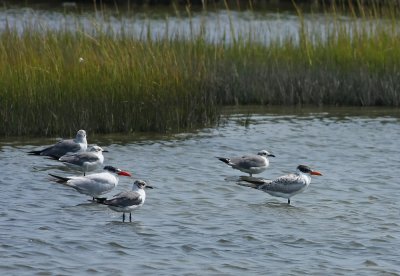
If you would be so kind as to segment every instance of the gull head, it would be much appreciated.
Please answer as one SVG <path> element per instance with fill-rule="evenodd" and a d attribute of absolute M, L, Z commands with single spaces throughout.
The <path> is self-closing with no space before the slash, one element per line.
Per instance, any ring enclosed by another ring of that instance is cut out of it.
<path fill-rule="evenodd" d="M 266 150 L 262 150 L 258 152 L 257 155 L 268 157 L 276 157 L 274 156 L 276 155 L 272 154 Z"/>

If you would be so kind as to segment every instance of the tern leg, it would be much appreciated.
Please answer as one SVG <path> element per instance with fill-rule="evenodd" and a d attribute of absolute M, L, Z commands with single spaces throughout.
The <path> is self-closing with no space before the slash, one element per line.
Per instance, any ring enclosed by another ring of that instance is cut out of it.
<path fill-rule="evenodd" d="M 130 212 L 129 219 L 131 223 L 132 221 L 132 219 L 131 214 Z"/>
<path fill-rule="evenodd" d="M 123 213 L 123 223 L 125 220 L 125 213 Z"/>
<path fill-rule="evenodd" d="M 290 205 L 290 198 L 288 198 L 288 205 Z"/>

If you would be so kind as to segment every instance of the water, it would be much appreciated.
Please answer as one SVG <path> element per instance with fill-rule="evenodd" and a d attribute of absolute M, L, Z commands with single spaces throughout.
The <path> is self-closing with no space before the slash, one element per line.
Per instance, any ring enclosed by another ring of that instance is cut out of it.
<path fill-rule="evenodd" d="M 398 191 L 400 182 L 397 176 L 400 159 L 400 124 L 398 110 L 378 112 L 358 113 L 307 111 L 290 115 L 279 113 L 236 114 L 226 118 L 221 126 L 191 133 L 168 136 L 133 135 L 129 136 L 88 136 L 88 141 L 108 148 L 106 163 L 131 171 L 136 177 L 148 180 L 157 189 L 147 190 L 147 199 L 143 207 L 133 213 L 133 223 L 122 223 L 120 213 L 116 213 L 103 206 L 90 203 L 87 197 L 67 187 L 51 182 L 47 174 L 72 175 L 73 171 L 49 159 L 33 156 L 26 156 L 26 152 L 54 142 L 48 139 L 32 139 L 0 140 L 0 154 L 2 205 L 0 212 L 0 271 L 5 275 L 69 275 L 73 274 L 132 275 L 299 275 L 303 274 L 352 275 L 400 275 L 399 259 L 400 233 Z M 268 149 L 277 156 L 271 159 L 271 167 L 259 176 L 271 178 L 293 171 L 298 164 L 307 164 L 323 173 L 323 177 L 314 177 L 310 186 L 306 191 L 292 198 L 292 205 L 288 206 L 285 199 L 273 197 L 265 193 L 238 185 L 227 180 L 244 174 L 227 166 L 214 157 L 257 152 L 261 149 Z M 131 188 L 132 181 L 121 178 L 120 185 L 110 195 L 122 190 Z"/>
<path fill-rule="evenodd" d="M 309 33 L 318 34 L 320 38 L 325 39 L 328 30 L 332 31 L 339 21 L 351 33 L 358 25 L 373 29 L 383 23 L 389 27 L 393 33 L 398 31 L 394 27 L 393 20 L 369 20 L 368 24 L 351 16 L 337 14 L 333 16 L 327 16 L 325 12 L 303 13 L 300 19 L 294 8 L 277 12 L 277 8 L 254 10 L 245 9 L 241 10 L 212 9 L 203 10 L 195 7 L 189 11 L 180 5 L 176 9 L 168 8 L 136 9 L 128 10 L 124 7 L 108 6 L 103 9 L 94 9 L 93 5 L 84 6 L 80 5 L 79 8 L 66 9 L 60 5 L 43 5 L 23 6 L 13 5 L 0 7 L 0 33 L 10 26 L 21 32 L 33 29 L 44 31 L 49 29 L 54 30 L 65 30 L 78 31 L 96 36 L 97 32 L 110 34 L 115 36 L 122 33 L 141 40 L 167 38 L 172 39 L 197 37 L 201 34 L 210 43 L 231 43 L 235 40 L 242 39 L 265 44 L 277 41 L 287 41 L 298 42 L 300 33 L 304 32 L 304 25 Z"/>

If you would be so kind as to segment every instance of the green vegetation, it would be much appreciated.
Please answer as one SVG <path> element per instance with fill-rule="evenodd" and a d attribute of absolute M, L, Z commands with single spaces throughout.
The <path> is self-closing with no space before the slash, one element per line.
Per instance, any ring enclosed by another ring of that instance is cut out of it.
<path fill-rule="evenodd" d="M 145 39 L 132 38 L 123 29 L 118 33 L 100 28 L 90 33 L 77 23 L 77 31 L 60 30 L 56 31 L 36 26 L 25 26 L 21 33 L 11 26 L 0 34 L 0 136 L 19 135 L 73 135 L 77 129 L 83 128 L 92 133 L 151 131 L 158 132 L 180 131 L 214 124 L 219 118 L 218 108 L 222 105 L 250 104 L 279 105 L 400 106 L 400 39 L 396 8 L 383 11 L 374 7 L 368 10 L 355 11 L 343 21 L 336 11 L 326 13 L 325 17 L 331 24 L 326 24 L 321 33 L 321 24 L 308 25 L 299 9 L 298 40 L 285 36 L 265 44 L 256 41 L 248 34 L 242 34 L 233 41 L 207 42 L 205 30 L 188 39 L 177 34 L 172 37 L 152 39 L 150 32 Z"/>

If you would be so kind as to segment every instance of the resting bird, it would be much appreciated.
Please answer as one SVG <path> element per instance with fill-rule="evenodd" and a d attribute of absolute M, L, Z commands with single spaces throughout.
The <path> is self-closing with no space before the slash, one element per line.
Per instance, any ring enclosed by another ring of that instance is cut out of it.
<path fill-rule="evenodd" d="M 267 157 L 276 157 L 272 154 L 266 150 L 262 150 L 256 155 L 245 155 L 241 157 L 234 157 L 230 158 L 220 157 L 216 157 L 220 160 L 233 168 L 249 174 L 252 176 L 252 174 L 258 174 L 266 170 L 269 165 L 269 161 Z"/>
<path fill-rule="evenodd" d="M 37 150 L 28 152 L 28 154 L 33 155 L 49 156 L 55 159 L 59 159 L 62 156 L 68 153 L 72 153 L 86 151 L 87 147 L 86 130 L 78 130 L 77 134 L 75 139 L 70 139 L 62 140 L 52 146 L 46 148 L 42 150 Z"/>
<path fill-rule="evenodd" d="M 274 180 L 268 180 L 249 177 L 241 177 L 241 180 L 249 183 L 238 183 L 239 185 L 254 188 L 265 192 L 273 196 L 287 198 L 288 200 L 288 204 L 290 204 L 290 198 L 299 193 L 303 192 L 309 185 L 311 181 L 311 175 L 317 175 L 321 176 L 322 175 L 319 171 L 314 171 L 309 167 L 305 165 L 298 165 L 296 173 L 282 176 Z"/>
<path fill-rule="evenodd" d="M 125 213 L 129 213 L 129 220 L 131 223 L 132 219 L 131 212 L 135 209 L 140 207 L 145 203 L 146 194 L 144 188 L 154 188 L 148 185 L 144 180 L 136 180 L 134 183 L 131 191 L 124 191 L 116 195 L 111 199 L 97 201 L 101 204 L 107 205 L 111 209 L 117 212 L 122 212 L 123 214 L 122 218 L 124 223 L 125 220 Z"/>
<path fill-rule="evenodd" d="M 93 146 L 86 152 L 80 152 L 72 154 L 67 154 L 59 158 L 58 160 L 64 163 L 69 166 L 73 167 L 78 168 L 84 172 L 84 177 L 86 172 L 94 170 L 100 166 L 104 164 L 104 157 L 102 152 L 108 152 L 102 148 L 98 146 Z"/>
<path fill-rule="evenodd" d="M 80 193 L 93 197 L 93 200 L 97 199 L 100 196 L 111 191 L 113 189 L 118 185 L 119 179 L 117 176 L 127 176 L 131 177 L 130 173 L 119 169 L 112 166 L 105 166 L 104 169 L 106 172 L 92 174 L 85 176 L 79 176 L 63 177 L 52 174 L 48 174 L 57 179 L 56 182 L 60 183 L 75 189 Z"/>

